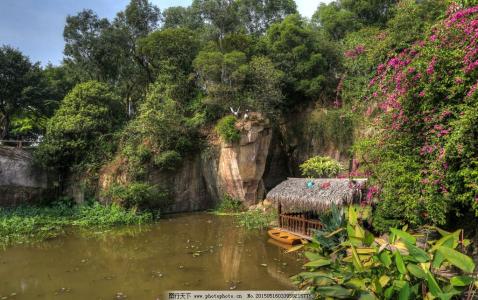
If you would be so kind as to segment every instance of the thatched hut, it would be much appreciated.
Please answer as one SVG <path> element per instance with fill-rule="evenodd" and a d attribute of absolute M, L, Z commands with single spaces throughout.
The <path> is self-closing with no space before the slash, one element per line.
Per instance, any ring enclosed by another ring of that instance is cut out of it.
<path fill-rule="evenodd" d="M 290 178 L 274 188 L 268 193 L 266 198 L 270 201 L 277 204 L 279 212 L 279 225 L 280 229 L 286 230 L 300 235 L 306 237 L 310 237 L 314 230 L 318 229 L 322 226 L 319 220 L 320 214 L 329 210 L 333 205 L 341 207 L 360 202 L 365 191 L 367 179 L 318 179 Z"/>

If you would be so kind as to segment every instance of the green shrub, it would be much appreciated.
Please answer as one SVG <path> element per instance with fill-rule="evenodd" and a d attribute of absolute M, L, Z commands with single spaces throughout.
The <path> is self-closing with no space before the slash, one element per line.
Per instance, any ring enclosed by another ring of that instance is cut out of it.
<path fill-rule="evenodd" d="M 165 209 L 170 203 L 171 198 L 168 190 L 159 186 L 140 182 L 134 182 L 126 185 L 118 184 L 114 184 L 107 190 L 102 193 L 102 196 L 114 203 L 116 203 L 128 207 L 153 208 Z"/>
<path fill-rule="evenodd" d="M 115 142 L 113 133 L 121 127 L 126 115 L 120 100 L 113 92 L 111 88 L 106 84 L 94 81 L 90 81 L 76 85 L 64 99 L 52 118 L 48 122 L 44 139 L 35 153 L 37 160 L 46 166 L 59 168 L 64 171 L 72 167 L 81 168 L 82 165 L 100 163 L 112 155 Z"/>
<path fill-rule="evenodd" d="M 328 178 L 337 176 L 343 169 L 342 165 L 338 162 L 328 157 L 323 157 L 318 156 L 311 158 L 299 166 L 303 176 L 315 178 Z"/>
<path fill-rule="evenodd" d="M 169 171 L 173 171 L 176 170 L 181 163 L 182 159 L 181 155 L 177 152 L 172 150 L 170 151 L 165 151 L 154 157 L 154 165 L 160 169 L 161 170 Z"/>
<path fill-rule="evenodd" d="M 267 228 L 270 226 L 271 222 L 277 219 L 277 214 L 274 212 L 265 212 L 261 210 L 256 209 L 256 210 L 247 211 L 237 216 L 239 224 L 249 230 L 254 229 L 262 230 Z"/>
<path fill-rule="evenodd" d="M 217 132 L 221 137 L 224 141 L 231 143 L 239 140 L 240 138 L 240 132 L 236 127 L 235 125 L 237 121 L 236 117 L 232 115 L 228 115 L 219 120 L 215 128 Z"/>
<path fill-rule="evenodd" d="M 233 198 L 232 196 L 225 194 L 222 198 L 216 209 L 217 212 L 222 213 L 235 213 L 243 211 L 244 207 L 242 201 L 239 199 Z"/>
<path fill-rule="evenodd" d="M 294 282 L 303 288 L 307 288 L 317 296 L 329 299 L 451 299 L 463 294 L 469 287 L 477 283 L 471 274 L 475 269 L 475 265 L 472 259 L 456 249 L 460 243 L 461 230 L 451 233 L 435 228 L 429 228 L 441 235 L 438 240 L 431 240 L 419 241 L 418 237 L 406 231 L 392 228 L 390 233 L 381 237 L 375 237 L 360 225 L 357 217 L 358 213 L 354 208 L 349 208 L 347 225 L 328 235 L 332 236 L 346 232 L 347 239 L 334 248 L 324 247 L 314 239 L 307 247 L 305 255 L 309 261 L 303 266 L 307 269 L 293 278 Z M 450 278 L 446 275 L 457 270 L 461 271 Z M 469 245 L 470 241 L 464 240 L 462 245 Z"/>

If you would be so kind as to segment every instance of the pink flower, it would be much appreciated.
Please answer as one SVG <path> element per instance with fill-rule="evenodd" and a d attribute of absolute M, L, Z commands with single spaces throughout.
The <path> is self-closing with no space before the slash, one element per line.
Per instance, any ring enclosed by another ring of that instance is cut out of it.
<path fill-rule="evenodd" d="M 426 72 L 427 72 L 428 75 L 432 75 L 434 73 L 435 69 L 436 61 L 436 57 L 433 57 L 433 58 L 428 67 Z"/>

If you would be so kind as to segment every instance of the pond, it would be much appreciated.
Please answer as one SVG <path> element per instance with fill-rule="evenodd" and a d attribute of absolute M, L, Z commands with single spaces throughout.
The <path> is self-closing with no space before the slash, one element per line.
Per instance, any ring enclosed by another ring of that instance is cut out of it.
<path fill-rule="evenodd" d="M 234 217 L 220 217 L 204 213 L 167 217 L 153 225 L 138 227 L 129 227 L 100 232 L 87 232 L 75 231 L 59 238 L 31 245 L 14 246 L 0 251 L 0 299 L 157 299 L 169 290 L 289 290 L 295 288 L 290 284 L 289 277 L 299 272 L 302 262 L 295 254 L 285 254 L 284 250 L 268 242 L 267 232 L 249 231 L 237 226 Z"/>

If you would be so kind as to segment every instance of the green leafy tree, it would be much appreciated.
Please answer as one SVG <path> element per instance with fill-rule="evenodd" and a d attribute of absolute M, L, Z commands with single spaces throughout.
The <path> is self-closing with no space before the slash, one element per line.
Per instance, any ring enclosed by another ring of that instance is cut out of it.
<path fill-rule="evenodd" d="M 139 40 L 138 45 L 141 55 L 142 53 L 157 75 L 163 69 L 173 66 L 175 69 L 175 73 L 186 75 L 188 75 L 193 71 L 192 67 L 192 63 L 199 50 L 199 44 L 195 32 L 189 29 L 183 28 L 168 28 L 153 32 L 146 37 Z"/>
<path fill-rule="evenodd" d="M 354 13 L 341 7 L 339 3 L 333 2 L 329 4 L 322 3 L 312 17 L 312 21 L 320 27 L 324 29 L 328 34 L 336 40 L 340 40 L 349 32 L 353 32 L 357 30 L 363 26 Z"/>
<path fill-rule="evenodd" d="M 195 146 L 194 142 L 195 136 L 195 128 L 186 118 L 184 109 L 179 102 L 175 100 L 177 95 L 177 86 L 173 83 L 163 78 L 163 80 L 159 80 L 152 85 L 147 97 L 140 107 L 137 115 L 128 125 L 122 134 L 121 149 L 122 154 L 127 158 L 129 175 L 133 180 L 143 180 L 147 174 L 150 167 L 154 165 L 159 168 L 167 171 L 171 171 L 179 167 L 182 160 Z"/>
<path fill-rule="evenodd" d="M 244 85 L 248 69 L 247 58 L 243 52 L 238 51 L 234 51 L 224 54 L 218 51 L 201 51 L 194 61 L 194 66 L 199 76 L 199 80 L 200 86 L 207 96 L 206 100 L 211 104 L 219 106 L 226 110 L 229 106 L 237 108 L 244 107 Z"/>
<path fill-rule="evenodd" d="M 45 84 L 39 64 L 32 64 L 28 58 L 19 51 L 9 46 L 2 46 L 0 49 L 0 140 L 10 136 L 11 132 L 12 121 L 15 117 L 17 121 L 24 118 L 28 115 L 33 115 L 40 116 L 42 112 L 44 103 Z M 25 133 L 17 131 L 16 133 Z"/>
<path fill-rule="evenodd" d="M 240 17 L 241 23 L 246 29 L 248 33 L 259 35 L 264 33 L 273 23 L 282 21 L 288 15 L 297 13 L 297 7 L 295 1 L 291 0 L 238 0 L 238 13 Z"/>
<path fill-rule="evenodd" d="M 100 162 L 112 154 L 113 138 L 113 133 L 121 127 L 125 118 L 125 112 L 122 108 L 121 103 L 117 97 L 106 84 L 92 81 L 79 84 L 67 95 L 54 115 L 48 122 L 45 137 L 37 152 L 37 156 L 44 165 L 57 168 L 61 171 L 66 171 L 71 168 L 84 166 L 91 163 Z"/>
<path fill-rule="evenodd" d="M 240 27 L 240 19 L 238 9 L 238 4 L 236 0 L 194 0 L 191 7 L 194 11 L 198 12 L 200 16 L 206 23 L 210 23 L 209 30 L 214 38 L 214 39 L 218 41 L 222 52 L 222 41 L 228 33 L 236 32 Z"/>
<path fill-rule="evenodd" d="M 274 65 L 269 58 L 262 56 L 254 56 L 249 63 L 249 68 L 247 78 L 247 95 L 250 109 L 264 113 L 269 116 L 276 116 L 282 107 L 284 100 L 284 96 L 282 93 L 282 80 L 284 76 L 284 73 L 274 67 Z"/>
<path fill-rule="evenodd" d="M 283 22 L 273 24 L 266 33 L 265 41 L 269 54 L 276 67 L 285 74 L 284 81 L 284 93 L 290 104 L 295 104 L 309 100 L 322 100 L 330 96 L 337 83 L 336 72 L 336 67 L 339 63 L 338 55 L 333 44 L 319 31 L 314 30 L 307 22 L 298 15 L 289 15 Z"/>
<path fill-rule="evenodd" d="M 192 30 L 200 30 L 204 25 L 203 21 L 199 13 L 192 7 L 174 6 L 176 7 L 170 7 L 162 11 L 162 27 L 166 29 L 169 28 L 186 28 Z"/>
<path fill-rule="evenodd" d="M 63 35 L 65 42 L 64 54 L 66 63 L 77 67 L 75 71 L 79 73 L 82 79 L 97 80 L 101 80 L 105 81 L 115 77 L 116 68 L 112 68 L 115 64 L 114 57 L 109 50 L 111 44 L 104 41 L 103 36 L 104 32 L 110 28 L 110 24 L 108 20 L 103 18 L 99 18 L 92 10 L 83 10 L 76 15 L 67 17 Z"/>

